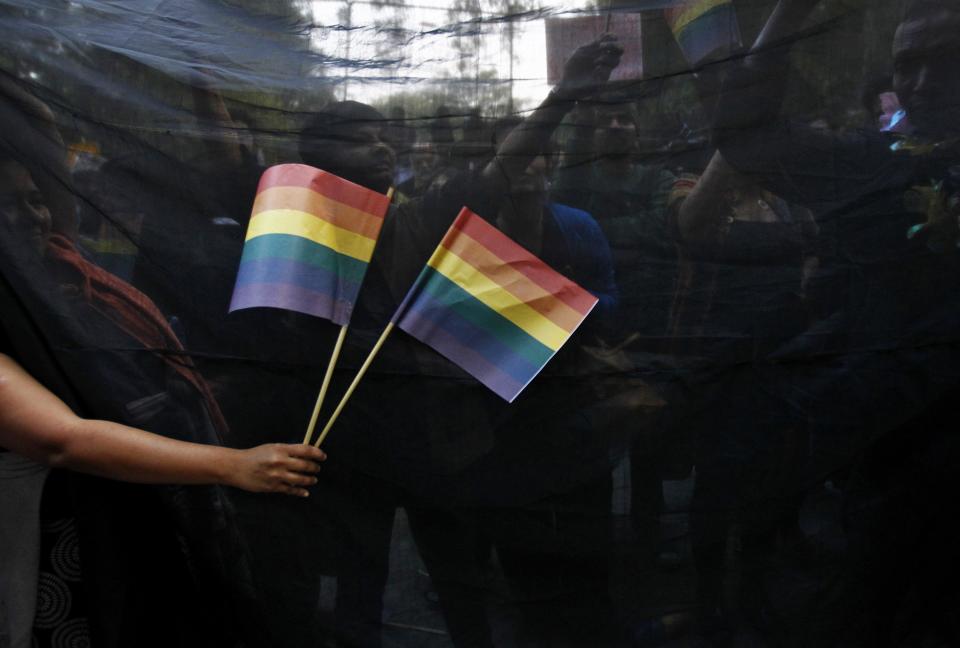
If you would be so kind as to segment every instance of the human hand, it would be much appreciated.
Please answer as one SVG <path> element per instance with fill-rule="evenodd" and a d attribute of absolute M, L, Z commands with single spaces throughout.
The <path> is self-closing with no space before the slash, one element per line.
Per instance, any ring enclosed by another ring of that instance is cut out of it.
<path fill-rule="evenodd" d="M 321 450 L 310 445 L 298 444 L 279 444 L 273 443 L 237 451 L 236 460 L 231 467 L 227 483 L 232 486 L 252 492 L 283 493 L 307 498 L 310 494 L 305 487 L 318 483 L 315 474 L 321 470 L 319 463 L 326 460 L 326 454 Z"/>
<path fill-rule="evenodd" d="M 557 86 L 557 92 L 562 98 L 574 100 L 590 95 L 609 79 L 611 73 L 619 64 L 624 49 L 613 34 L 604 34 L 598 39 L 575 50 L 565 64 L 562 77 Z"/>

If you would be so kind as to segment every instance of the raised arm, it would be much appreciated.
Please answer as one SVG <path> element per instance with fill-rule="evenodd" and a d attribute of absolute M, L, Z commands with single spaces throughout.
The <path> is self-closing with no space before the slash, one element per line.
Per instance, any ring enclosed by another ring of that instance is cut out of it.
<path fill-rule="evenodd" d="M 860 199 L 876 178 L 889 165 L 889 139 L 882 133 L 866 131 L 833 132 L 819 129 L 781 116 L 781 106 L 788 74 L 788 55 L 791 44 L 801 34 L 800 27 L 818 0 L 780 0 L 749 54 L 732 69 L 724 81 L 714 120 L 713 142 L 731 167 L 766 189 L 791 203 L 807 206 L 822 214 Z"/>
<path fill-rule="evenodd" d="M 739 66 L 734 68 L 725 81 L 715 117 L 715 133 L 721 141 L 728 134 L 735 138 L 740 130 L 767 123 L 776 117 L 782 102 L 788 76 L 788 55 L 794 37 L 805 20 L 820 0 L 779 0 L 760 34 Z"/>
<path fill-rule="evenodd" d="M 311 446 L 296 444 L 269 444 L 242 450 L 179 441 L 116 423 L 80 418 L 62 401 L 33 378 L 11 358 L 0 353 L 0 446 L 45 464 L 114 479 L 140 483 L 223 484 L 255 492 L 275 492 L 306 497 L 310 493 L 304 488 L 315 483 L 319 465 L 326 457 L 324 452 Z"/>
<path fill-rule="evenodd" d="M 722 213 L 719 204 L 723 193 L 737 174 L 733 167 L 723 158 L 722 151 L 728 149 L 735 158 L 738 154 L 737 145 L 751 131 L 769 124 L 776 120 L 783 97 L 787 76 L 787 55 L 792 36 L 820 0 L 781 0 L 777 4 L 739 69 L 735 68 L 725 84 L 714 117 L 714 138 L 720 149 L 713 157 L 694 189 L 683 202 L 676 216 L 679 235 L 687 243 L 703 243 L 716 233 Z M 715 81 L 711 78 L 708 87 L 713 89 Z"/>
<path fill-rule="evenodd" d="M 551 136 L 566 114 L 576 106 L 577 101 L 593 94 L 604 84 L 619 61 L 623 50 L 614 36 L 607 35 L 576 50 L 567 61 L 561 80 L 541 104 L 502 141 L 491 161 L 469 182 L 437 182 L 427 191 L 419 209 L 409 211 L 401 208 L 395 216 L 388 219 L 385 227 L 404 229 L 397 224 L 402 221 L 415 234 L 411 240 L 399 238 L 395 245 L 395 264 L 403 263 L 408 271 L 392 273 L 397 292 L 401 297 L 463 205 L 490 219 L 496 218 L 501 203 L 513 184 L 521 178 L 535 158 L 543 153 Z M 524 229 L 525 223 L 515 224 L 518 230 Z"/>
<path fill-rule="evenodd" d="M 612 71 L 619 63 L 623 50 L 614 36 L 608 34 L 595 41 L 576 49 L 566 63 L 561 80 L 540 105 L 519 125 L 510 133 L 497 150 L 496 157 L 483 169 L 482 178 L 486 188 L 491 191 L 502 191 L 514 180 L 524 173 L 534 158 L 541 154 L 555 130 L 567 113 L 575 107 L 577 101 L 593 94 L 608 80 Z"/>

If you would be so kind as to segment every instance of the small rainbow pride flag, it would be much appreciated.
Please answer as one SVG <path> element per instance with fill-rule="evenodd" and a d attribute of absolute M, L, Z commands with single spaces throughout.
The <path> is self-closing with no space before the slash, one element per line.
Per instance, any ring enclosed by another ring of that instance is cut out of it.
<path fill-rule="evenodd" d="M 664 16 L 687 61 L 695 65 L 716 52 L 728 53 L 742 42 L 735 11 L 731 0 L 687 0 L 672 8 L 664 9 Z"/>
<path fill-rule="evenodd" d="M 271 167 L 262 175 L 248 228 L 229 312 L 254 307 L 275 307 L 322 317 L 343 326 L 348 323 L 389 205 L 388 197 L 318 169 L 300 164 L 284 164 Z"/>
<path fill-rule="evenodd" d="M 570 337 L 598 302 L 597 298 L 548 266 L 464 206 L 391 320 L 397 326 L 433 348 L 475 377 L 508 402 L 512 402 Z"/>

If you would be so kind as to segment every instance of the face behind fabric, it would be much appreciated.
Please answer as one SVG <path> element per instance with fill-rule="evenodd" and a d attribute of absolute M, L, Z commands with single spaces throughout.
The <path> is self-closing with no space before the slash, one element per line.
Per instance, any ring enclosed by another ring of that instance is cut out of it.
<path fill-rule="evenodd" d="M 9 228 L 15 236 L 22 237 L 39 255 L 43 256 L 51 232 L 52 218 L 43 196 L 26 168 L 14 161 L 0 162 L 0 213 L 5 229 Z"/>
<path fill-rule="evenodd" d="M 378 124 L 348 125 L 337 128 L 335 133 L 327 138 L 317 138 L 310 141 L 307 148 L 308 154 L 303 158 L 305 162 L 373 190 L 385 193 L 393 183 L 396 164 L 396 155 L 392 147 L 385 138 L 382 127 Z"/>
<path fill-rule="evenodd" d="M 915 12 L 899 25 L 893 44 L 894 69 L 893 88 L 901 103 L 906 109 L 912 123 L 922 135 L 941 137 L 960 134 L 960 40 L 960 9 L 941 7 Z"/>
<path fill-rule="evenodd" d="M 625 106 L 615 106 L 598 110 L 595 139 L 599 155 L 610 157 L 626 157 L 635 152 L 637 147 L 637 125 L 629 109 Z"/>

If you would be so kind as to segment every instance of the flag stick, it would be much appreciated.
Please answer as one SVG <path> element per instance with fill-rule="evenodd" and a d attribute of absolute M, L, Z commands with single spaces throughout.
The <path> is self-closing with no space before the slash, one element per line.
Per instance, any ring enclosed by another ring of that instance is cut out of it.
<path fill-rule="evenodd" d="M 332 377 L 332 373 L 338 359 L 347 332 L 348 324 L 342 326 L 328 365 L 308 426 L 303 442 L 304 445 L 310 444 L 321 408 Z M 388 203 L 392 200 L 395 189 L 392 185 L 386 193 Z M 319 446 L 322 439 L 326 432 L 326 430 L 315 445 Z"/>
<path fill-rule="evenodd" d="M 314 445 L 318 448 L 323 441 L 354 391 L 370 366 L 372 362 L 394 327 L 394 322 L 392 321 L 387 325 L 353 380 Z"/>
<path fill-rule="evenodd" d="M 333 371 L 341 351 L 348 327 L 347 325 L 343 325 L 338 336 L 313 410 L 303 442 L 304 446 L 310 443 L 316 426 L 317 420 L 331 380 Z"/>

